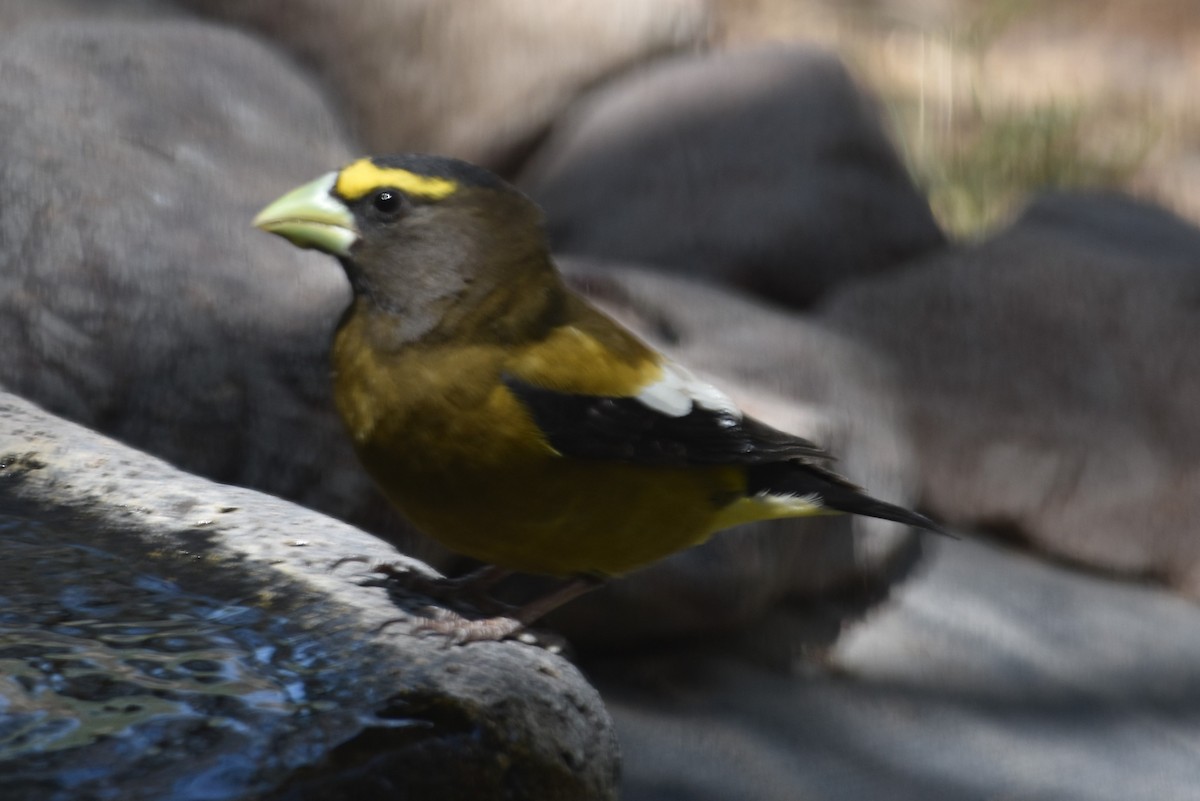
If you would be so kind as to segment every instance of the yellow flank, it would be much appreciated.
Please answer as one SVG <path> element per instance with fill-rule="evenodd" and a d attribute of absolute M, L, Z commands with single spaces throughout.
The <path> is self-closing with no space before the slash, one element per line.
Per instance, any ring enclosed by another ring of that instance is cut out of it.
<path fill-rule="evenodd" d="M 431 200 L 441 200 L 459 189 L 458 183 L 450 179 L 440 177 L 422 176 L 404 169 L 379 167 L 371 159 L 363 158 L 352 163 L 339 173 L 335 187 L 336 193 L 346 200 L 352 202 L 378 189 L 394 188 L 411 196 Z"/>

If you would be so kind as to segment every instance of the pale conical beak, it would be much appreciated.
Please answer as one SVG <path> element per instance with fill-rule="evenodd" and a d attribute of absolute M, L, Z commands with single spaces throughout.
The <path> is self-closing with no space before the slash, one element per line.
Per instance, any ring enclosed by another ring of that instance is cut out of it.
<path fill-rule="evenodd" d="M 348 257 L 351 246 L 357 241 L 359 235 L 352 213 L 345 205 L 330 193 L 337 179 L 337 173 L 331 172 L 289 192 L 266 207 L 255 217 L 253 224 L 262 230 L 279 235 L 301 248 L 312 248 L 340 257 Z"/>

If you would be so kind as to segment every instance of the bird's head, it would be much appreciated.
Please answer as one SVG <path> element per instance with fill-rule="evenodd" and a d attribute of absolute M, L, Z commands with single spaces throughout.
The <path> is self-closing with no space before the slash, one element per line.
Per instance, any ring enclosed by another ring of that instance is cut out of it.
<path fill-rule="evenodd" d="M 468 309 L 499 288 L 551 271 L 540 209 L 522 193 L 487 170 L 459 160 L 436 156 L 408 154 L 360 159 L 289 192 L 263 209 L 253 221 L 257 227 L 285 238 L 297 246 L 322 251 L 339 258 L 358 297 L 383 310 L 403 318 L 414 336 L 432 328 L 450 308 Z"/>

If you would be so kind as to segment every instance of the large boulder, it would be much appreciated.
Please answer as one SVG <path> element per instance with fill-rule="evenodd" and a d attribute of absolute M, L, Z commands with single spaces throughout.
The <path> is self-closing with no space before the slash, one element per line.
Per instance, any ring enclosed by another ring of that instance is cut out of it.
<path fill-rule="evenodd" d="M 320 75 L 368 152 L 426 151 L 452 155 L 502 170 L 521 159 L 555 116 L 583 88 L 606 78 L 609 74 L 659 54 L 698 45 L 708 33 L 708 9 L 704 0 L 616 0 L 476 0 L 469 5 L 431 0 L 367 0 L 350 4 L 336 0 L 269 0 L 249 4 L 238 0 L 179 0 L 183 5 L 216 18 L 249 27 L 281 45 Z"/>
<path fill-rule="evenodd" d="M 1125 575 L 1155 577 L 1200 598 L 1200 353 L 1194 345 L 1200 340 L 1200 230 L 1159 208 L 1113 194 L 1050 194 L 1037 199 L 1012 227 L 986 241 L 942 255 L 904 273 L 845 288 L 823 310 L 822 319 L 898 365 L 919 456 L 922 499 L 935 514 L 956 525 L 993 529 L 1019 537 L 1052 554 Z"/>
<path fill-rule="evenodd" d="M 0 213 L 0 383 L 52 411 L 217 480 L 256 487 L 360 523 L 385 525 L 390 513 L 358 466 L 331 403 L 327 359 L 328 339 L 350 291 L 338 266 L 327 258 L 300 252 L 253 229 L 249 221 L 265 201 L 349 156 L 339 125 L 319 95 L 283 59 L 245 35 L 195 22 L 100 21 L 88 18 L 29 25 L 0 44 L 0 194 L 7 198 Z"/>
<path fill-rule="evenodd" d="M 658 62 L 600 86 L 575 104 L 555 126 L 517 181 L 546 208 L 550 237 L 559 252 L 638 262 L 693 277 L 726 282 L 780 304 L 806 306 L 839 282 L 890 270 L 903 261 L 942 246 L 944 238 L 886 135 L 877 109 L 834 54 L 813 46 L 775 45 L 744 50 L 682 56 Z"/>

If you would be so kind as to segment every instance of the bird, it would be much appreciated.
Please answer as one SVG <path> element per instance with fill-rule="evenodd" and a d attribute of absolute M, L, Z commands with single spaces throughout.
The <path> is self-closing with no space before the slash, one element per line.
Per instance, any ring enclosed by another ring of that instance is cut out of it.
<path fill-rule="evenodd" d="M 518 189 L 486 169 L 454 158 L 425 154 L 366 156 L 290 191 L 261 210 L 253 224 L 300 247 L 325 252 L 340 261 L 353 292 L 331 343 L 334 401 L 364 468 L 408 521 L 452 551 L 476 559 L 486 567 L 448 586 L 482 593 L 513 572 L 555 577 L 557 587 L 525 604 L 475 618 L 456 615 L 427 624 L 461 642 L 513 637 L 543 615 L 603 583 L 709 539 L 717 531 L 759 520 L 837 513 L 877 517 L 945 534 L 935 522 L 920 513 L 874 498 L 829 467 L 831 455 L 810 440 L 778 430 L 743 413 L 725 392 L 649 345 L 569 289 L 553 261 L 540 208 Z"/>

